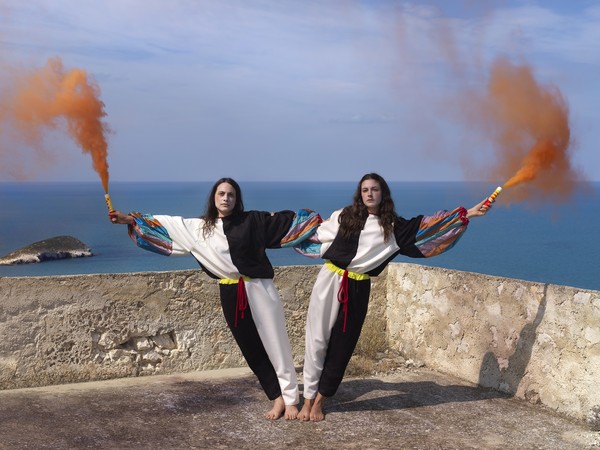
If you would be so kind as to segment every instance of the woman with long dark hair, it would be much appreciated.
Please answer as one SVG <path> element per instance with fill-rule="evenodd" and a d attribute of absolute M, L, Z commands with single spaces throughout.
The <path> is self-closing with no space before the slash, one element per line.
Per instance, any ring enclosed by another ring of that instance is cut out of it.
<path fill-rule="evenodd" d="M 130 237 L 142 248 L 166 255 L 177 255 L 192 254 L 206 273 L 219 281 L 221 303 L 226 321 L 246 361 L 259 380 L 268 398 L 273 401 L 273 407 L 266 414 L 267 418 L 273 420 L 283 416 L 287 419 L 295 419 L 298 411 L 297 406 L 299 399 L 297 380 L 290 344 L 286 329 L 283 306 L 273 282 L 274 270 L 265 252 L 265 248 L 278 248 L 297 244 L 313 233 L 320 220 L 318 215 L 308 210 L 276 212 L 245 211 L 240 187 L 232 178 L 222 178 L 213 185 L 208 198 L 204 215 L 199 218 L 186 218 L 175 216 L 112 212 L 110 216 L 112 223 L 127 224 Z"/>
<path fill-rule="evenodd" d="M 432 216 L 420 216 L 407 220 L 397 215 L 389 187 L 385 180 L 377 173 L 369 173 L 362 177 L 355 191 L 352 204 L 336 212 L 318 228 L 315 240 L 321 243 L 319 253 L 325 261 L 312 290 L 307 316 L 304 367 L 304 404 L 297 418 L 306 421 L 319 421 L 324 419 L 323 406 L 326 398 L 334 395 L 342 381 L 346 369 L 359 338 L 367 311 L 370 291 L 370 277 L 379 275 L 391 260 L 399 254 L 418 258 L 435 256 L 451 248 L 466 229 L 470 218 L 485 215 L 490 206 L 483 206 L 484 200 L 467 211 L 463 206 L 450 211 L 441 211 Z"/>

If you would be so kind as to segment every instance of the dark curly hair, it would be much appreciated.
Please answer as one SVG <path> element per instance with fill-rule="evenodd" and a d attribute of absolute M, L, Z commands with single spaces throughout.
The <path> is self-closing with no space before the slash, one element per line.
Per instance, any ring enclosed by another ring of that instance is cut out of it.
<path fill-rule="evenodd" d="M 393 230 L 393 224 L 397 217 L 394 204 L 389 187 L 384 178 L 375 173 L 368 173 L 361 178 L 353 197 L 353 203 L 343 209 L 339 217 L 340 231 L 344 239 L 349 239 L 352 234 L 360 232 L 369 214 L 368 210 L 362 200 L 361 189 L 362 183 L 367 180 L 374 180 L 380 185 L 381 193 L 381 201 L 378 214 L 379 222 L 383 229 L 384 233 L 384 238 L 386 241 L 392 236 Z"/>
<path fill-rule="evenodd" d="M 215 202 L 215 197 L 218 186 L 223 183 L 230 184 L 235 190 L 236 196 L 236 200 L 232 214 L 235 215 L 244 211 L 244 207 L 241 189 L 238 183 L 231 178 L 224 177 L 216 181 L 211 190 L 206 203 L 205 211 L 201 218 L 204 219 L 203 232 L 204 238 L 210 235 L 214 229 L 217 217 L 218 217 L 218 211 Z"/>

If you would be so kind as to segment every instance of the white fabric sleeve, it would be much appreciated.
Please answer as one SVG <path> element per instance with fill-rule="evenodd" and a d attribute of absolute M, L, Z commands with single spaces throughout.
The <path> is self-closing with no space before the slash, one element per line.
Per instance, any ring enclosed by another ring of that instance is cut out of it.
<path fill-rule="evenodd" d="M 190 253 L 201 235 L 202 219 L 190 219 L 177 216 L 155 215 L 155 217 L 167 231 L 172 241 L 172 255 L 177 256 L 186 255 Z"/>

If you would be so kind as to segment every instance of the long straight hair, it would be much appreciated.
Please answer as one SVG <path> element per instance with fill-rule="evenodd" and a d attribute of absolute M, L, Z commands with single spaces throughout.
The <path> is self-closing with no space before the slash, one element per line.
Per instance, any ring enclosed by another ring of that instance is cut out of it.
<path fill-rule="evenodd" d="M 210 235 L 214 229 L 216 221 L 218 217 L 218 210 L 215 203 L 215 196 L 219 185 L 223 183 L 229 184 L 234 188 L 236 195 L 236 201 L 232 212 L 232 216 L 244 212 L 244 207 L 241 189 L 238 183 L 231 178 L 224 177 L 216 181 L 211 190 L 206 202 L 205 211 L 201 218 L 204 219 L 203 230 L 203 236 L 206 237 Z"/>
<path fill-rule="evenodd" d="M 367 180 L 374 180 L 379 184 L 382 196 L 378 214 L 379 222 L 383 229 L 385 242 L 389 239 L 393 233 L 393 224 L 397 217 L 394 204 L 389 186 L 383 177 L 375 173 L 368 173 L 363 176 L 359 182 L 354 194 L 352 204 L 344 208 L 339 216 L 340 232 L 344 239 L 349 239 L 353 233 L 360 233 L 369 214 L 367 207 L 362 200 L 362 195 L 361 191 L 362 183 Z"/>

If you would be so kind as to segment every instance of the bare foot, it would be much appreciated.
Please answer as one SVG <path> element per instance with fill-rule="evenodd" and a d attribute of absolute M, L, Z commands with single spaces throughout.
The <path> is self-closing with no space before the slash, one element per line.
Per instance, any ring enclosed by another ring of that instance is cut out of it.
<path fill-rule="evenodd" d="M 286 409 L 282 396 L 280 396 L 274 400 L 272 409 L 265 414 L 265 417 L 270 420 L 276 420 L 283 416 L 284 412 Z"/>
<path fill-rule="evenodd" d="M 324 420 L 325 416 L 323 410 L 323 406 L 326 398 L 319 393 L 318 392 L 310 411 L 310 420 L 316 422 Z"/>
<path fill-rule="evenodd" d="M 314 404 L 314 399 L 305 399 L 304 402 L 302 409 L 300 411 L 297 416 L 298 420 L 307 421 L 311 420 L 310 419 L 310 412 L 312 408 L 313 402 Z"/>
<path fill-rule="evenodd" d="M 296 405 L 286 405 L 285 408 L 285 412 L 284 416 L 285 420 L 294 420 L 297 418 L 298 414 L 298 409 Z"/>

